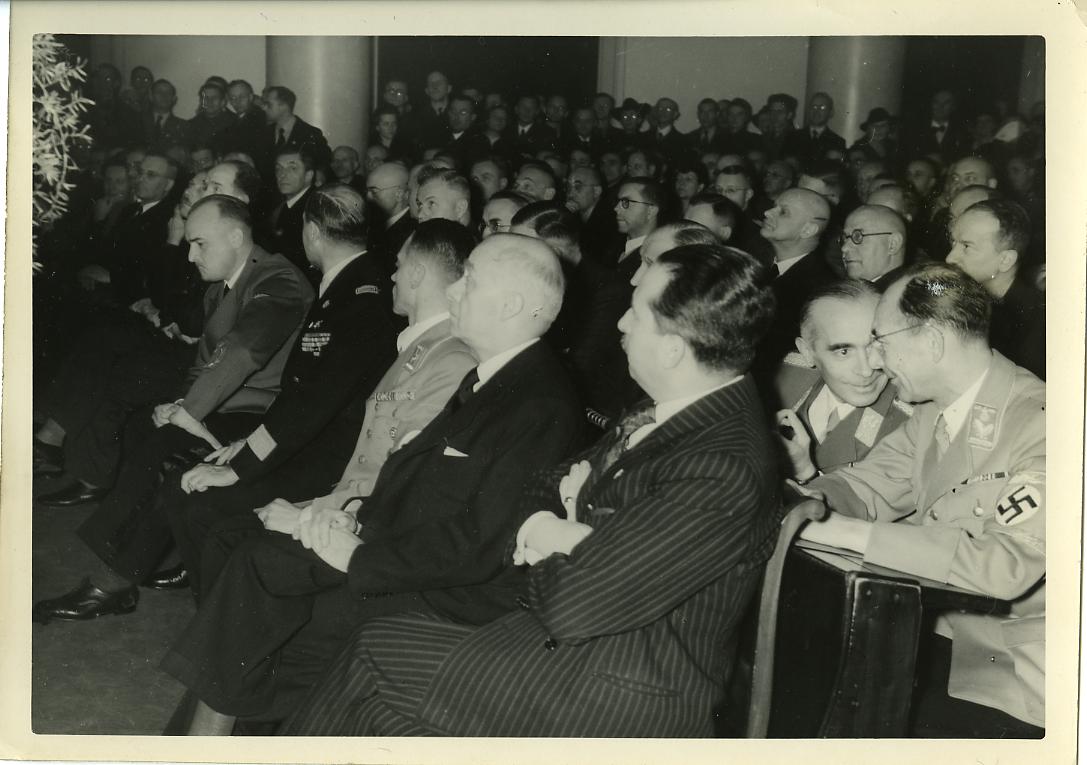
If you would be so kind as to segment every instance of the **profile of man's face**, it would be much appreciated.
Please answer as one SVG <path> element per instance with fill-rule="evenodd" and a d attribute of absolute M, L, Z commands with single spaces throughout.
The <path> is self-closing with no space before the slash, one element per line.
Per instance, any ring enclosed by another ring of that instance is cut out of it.
<path fill-rule="evenodd" d="M 173 181 L 169 176 L 169 166 L 167 161 L 164 157 L 148 156 L 141 161 L 139 178 L 136 184 L 136 196 L 142 203 L 148 203 L 161 201 L 173 186 Z"/>
<path fill-rule="evenodd" d="M 245 202 L 249 202 L 248 196 L 240 192 L 236 187 L 237 168 L 228 164 L 218 164 L 208 170 L 205 181 L 208 194 L 221 194 L 240 199 Z"/>
<path fill-rule="evenodd" d="M 535 201 L 550 199 L 554 197 L 555 187 L 550 177 L 540 169 L 531 166 L 522 168 L 518 173 L 513 185 L 515 190 Z"/>
<path fill-rule="evenodd" d="M 617 324 L 621 334 L 621 344 L 626 355 L 631 376 L 641 387 L 652 395 L 657 386 L 653 383 L 659 378 L 659 349 L 662 338 L 652 306 L 671 281 L 671 272 L 657 263 L 647 267 L 642 273 L 632 295 L 631 305 Z"/>
<path fill-rule="evenodd" d="M 946 259 L 949 264 L 958 266 L 977 282 L 985 284 L 1001 273 L 1006 271 L 1017 262 L 1017 254 L 1013 255 L 999 246 L 999 224 L 996 218 L 987 211 L 971 209 L 952 221 L 950 228 L 951 250 Z"/>
<path fill-rule="evenodd" d="M 241 241 L 237 224 L 227 219 L 223 219 L 213 204 L 207 204 L 190 213 L 185 223 L 185 238 L 189 243 L 189 261 L 195 265 L 203 281 L 216 282 L 229 278 L 237 267 L 238 248 Z"/>
<path fill-rule="evenodd" d="M 656 206 L 648 203 L 643 195 L 642 188 L 639 184 L 622 184 L 619 189 L 618 200 L 615 208 L 618 230 L 630 238 L 646 235 L 651 229 L 656 218 L 657 210 Z"/>
<path fill-rule="evenodd" d="M 739 174 L 718 173 L 713 186 L 717 192 L 739 206 L 741 210 L 746 210 L 753 195 L 753 190 L 745 175 Z"/>
<path fill-rule="evenodd" d="M 464 273 L 459 280 L 447 288 L 446 293 L 450 308 L 451 329 L 453 336 L 461 339 L 471 347 L 486 346 L 495 333 L 495 328 L 502 324 L 501 311 L 510 286 L 504 272 L 506 268 L 495 256 L 496 249 L 488 245 L 496 239 L 492 238 L 476 247 L 466 263 Z M 513 235 L 501 234 L 495 237 L 509 237 Z"/>
<path fill-rule="evenodd" d="M 856 407 L 871 406 L 879 397 L 887 383 L 887 376 L 879 369 L 873 368 L 870 348 L 871 330 L 878 298 L 874 295 L 855 298 L 821 298 L 811 306 L 810 317 L 797 344 L 798 349 L 808 362 L 814 364 L 827 386 L 842 401 Z"/>

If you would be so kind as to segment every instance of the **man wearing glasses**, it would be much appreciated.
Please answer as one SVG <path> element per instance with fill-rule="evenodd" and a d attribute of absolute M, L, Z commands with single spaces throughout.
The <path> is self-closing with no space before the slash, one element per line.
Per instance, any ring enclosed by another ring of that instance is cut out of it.
<path fill-rule="evenodd" d="M 391 275 L 396 269 L 396 258 L 404 243 L 414 230 L 417 222 L 409 214 L 410 205 L 409 174 L 407 168 L 398 163 L 384 163 L 370 172 L 366 180 L 366 197 L 369 202 L 381 210 L 385 217 L 383 229 L 372 234 L 371 250 L 381 262 L 387 273 Z"/>
<path fill-rule="evenodd" d="M 924 737 L 1040 737 L 1044 735 L 1045 629 L 1045 383 L 989 347 L 988 338 L 991 301 L 984 288 L 957 267 L 930 263 L 896 280 L 879 300 L 872 329 L 871 361 L 894 382 L 902 399 L 918 404 L 910 421 L 876 445 L 863 461 L 816 479 L 803 491 L 824 500 L 833 511 L 825 521 L 808 525 L 804 538 L 860 552 L 864 561 L 1012 601 L 1009 617 L 950 612 L 937 619 L 935 640 L 923 646 L 919 666 L 929 669 L 919 680 L 913 735 Z"/>
<path fill-rule="evenodd" d="M 890 208 L 879 205 L 864 205 L 852 211 L 846 219 L 843 232 L 839 237 L 843 265 L 849 278 L 866 280 L 882 291 L 899 277 L 904 269 L 907 239 L 906 224 L 902 217 Z"/>
<path fill-rule="evenodd" d="M 604 190 L 601 176 L 594 167 L 578 167 L 571 172 L 566 185 L 566 207 L 579 216 L 582 223 L 580 242 L 582 253 L 587 254 L 593 259 L 599 261 L 601 255 L 618 233 L 615 209 L 601 200 Z"/>
<path fill-rule="evenodd" d="M 483 208 L 480 230 L 480 239 L 485 239 L 495 234 L 509 232 L 512 219 L 516 213 L 531 202 L 529 198 L 515 191 L 505 189 L 494 194 Z"/>
<path fill-rule="evenodd" d="M 662 187 L 653 180 L 646 178 L 633 178 L 620 185 L 617 202 L 614 208 L 618 231 L 626 237 L 620 250 L 611 261 L 617 264 L 621 279 L 628 282 L 641 263 L 640 248 L 644 240 L 658 225 L 664 194 Z"/>

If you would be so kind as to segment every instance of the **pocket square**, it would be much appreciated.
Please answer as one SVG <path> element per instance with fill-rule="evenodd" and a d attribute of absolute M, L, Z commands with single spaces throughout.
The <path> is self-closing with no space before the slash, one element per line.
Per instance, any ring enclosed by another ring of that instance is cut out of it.
<path fill-rule="evenodd" d="M 443 456 L 459 457 L 464 458 L 468 457 L 468 455 L 450 446 L 446 446 L 443 452 Z"/>

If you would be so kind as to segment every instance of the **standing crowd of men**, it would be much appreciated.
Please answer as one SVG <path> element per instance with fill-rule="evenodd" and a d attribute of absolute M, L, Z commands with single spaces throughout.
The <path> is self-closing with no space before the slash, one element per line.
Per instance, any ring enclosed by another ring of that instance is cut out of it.
<path fill-rule="evenodd" d="M 912 735 L 1041 737 L 1044 733 L 1045 274 L 1042 113 L 1023 119 L 1002 106 L 963 122 L 950 91 L 934 93 L 930 113 L 900 120 L 874 107 L 851 148 L 827 126 L 835 106 L 829 93 L 813 93 L 797 128 L 797 99 L 776 93 L 756 115 L 744 98 L 700 100 L 697 130 L 679 133 L 680 104 L 668 97 L 651 106 L 601 93 L 582 105 L 559 95 L 485 93 L 432 71 L 418 102 L 404 80 L 386 82 L 366 146 L 333 146 L 298 114 L 292 89 L 209 77 L 192 120 L 176 116 L 173 84 L 138 66 L 124 92 L 116 68 L 103 64 L 92 74 L 94 147 L 67 218 L 40 242 L 48 273 L 36 286 L 35 476 L 57 482 L 36 499 L 42 511 L 98 503 L 76 531 L 99 563 L 71 592 L 34 604 L 36 621 L 80 620 L 135 611 L 141 587 L 191 587 L 198 609 L 161 663 L 192 692 L 191 734 L 225 734 L 267 721 L 291 735 L 711 736 L 737 642 L 789 496 L 817 496 L 833 511 L 803 532 L 810 539 L 855 551 L 867 561 L 1012 601 L 1010 616 L 947 614 L 932 637 L 933 675 L 917 687 Z"/>

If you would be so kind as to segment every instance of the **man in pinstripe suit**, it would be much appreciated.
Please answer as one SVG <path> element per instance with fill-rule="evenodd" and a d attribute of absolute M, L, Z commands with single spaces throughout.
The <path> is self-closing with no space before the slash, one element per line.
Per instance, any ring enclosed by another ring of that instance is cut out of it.
<path fill-rule="evenodd" d="M 479 629 L 417 614 L 376 619 L 360 627 L 283 732 L 300 735 L 398 735 L 687 737 L 713 734 L 713 709 L 730 670 L 736 628 L 774 544 L 779 504 L 777 463 L 748 369 L 758 341 L 772 321 L 773 301 L 769 273 L 748 254 L 718 245 L 691 245 L 664 254 L 646 272 L 620 325 L 632 375 L 653 399 L 623 418 L 617 428 L 577 460 L 563 463 L 537 480 L 522 499 L 522 523 L 506 552 L 530 567 L 520 609 Z"/>

